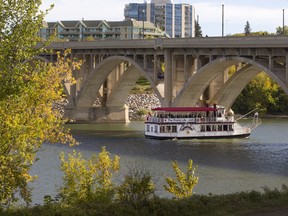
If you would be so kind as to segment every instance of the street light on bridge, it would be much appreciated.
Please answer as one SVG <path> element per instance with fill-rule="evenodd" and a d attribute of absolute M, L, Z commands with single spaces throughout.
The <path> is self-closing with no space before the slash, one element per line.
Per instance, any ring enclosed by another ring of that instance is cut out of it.
<path fill-rule="evenodd" d="M 282 34 L 285 35 L 285 9 L 283 6 L 283 27 Z"/>
<path fill-rule="evenodd" d="M 145 9 L 143 9 L 142 13 L 143 11 L 143 21 L 142 32 L 142 36 L 144 40 L 144 23 L 145 13 Z"/>
<path fill-rule="evenodd" d="M 224 1 L 222 4 L 222 38 L 224 35 Z"/>

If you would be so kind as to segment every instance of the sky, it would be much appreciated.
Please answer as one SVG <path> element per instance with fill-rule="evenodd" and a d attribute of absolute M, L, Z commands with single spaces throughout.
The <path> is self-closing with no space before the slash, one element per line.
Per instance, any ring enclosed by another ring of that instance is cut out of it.
<path fill-rule="evenodd" d="M 223 1 L 213 0 L 174 0 L 174 3 L 189 3 L 195 7 L 196 19 L 198 18 L 202 31 L 203 35 L 212 36 L 222 36 L 222 4 L 224 4 L 224 35 L 243 33 L 247 21 L 249 22 L 252 32 L 263 31 L 267 31 L 270 33 L 275 33 L 277 27 L 283 25 L 283 13 L 284 15 L 284 23 L 288 25 L 288 0 L 227 0 Z M 119 21 L 124 20 L 124 10 L 125 4 L 132 3 L 143 3 L 145 0 L 42 0 L 41 10 L 49 9 L 49 5 L 54 4 L 54 7 L 45 18 L 46 21 L 73 20 L 79 20 L 83 19 L 88 20 L 96 20 Z"/>

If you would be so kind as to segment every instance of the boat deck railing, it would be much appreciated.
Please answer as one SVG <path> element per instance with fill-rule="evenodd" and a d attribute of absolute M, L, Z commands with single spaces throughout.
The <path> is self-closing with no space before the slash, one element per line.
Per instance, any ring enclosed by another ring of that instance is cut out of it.
<path fill-rule="evenodd" d="M 204 117 L 180 118 L 161 117 L 148 116 L 146 122 L 155 123 L 203 123 L 228 122 L 232 122 L 234 121 L 234 117 L 233 116 L 221 117 Z"/>
<path fill-rule="evenodd" d="M 255 114 L 253 120 L 247 124 L 246 123 L 246 127 L 250 128 L 252 130 L 259 126 L 261 123 L 262 125 L 262 121 L 259 117 L 258 114 Z"/>

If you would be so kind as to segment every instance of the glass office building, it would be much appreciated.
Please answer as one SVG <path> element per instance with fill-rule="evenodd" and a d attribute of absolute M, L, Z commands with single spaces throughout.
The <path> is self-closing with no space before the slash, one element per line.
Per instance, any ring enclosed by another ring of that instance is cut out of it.
<path fill-rule="evenodd" d="M 138 21 L 148 21 L 154 23 L 155 23 L 155 4 L 146 4 L 148 3 L 142 4 L 135 3 L 131 3 L 127 5 L 125 5 L 124 14 L 126 20 L 130 19 L 134 19 Z"/>
<path fill-rule="evenodd" d="M 124 14 L 126 20 L 131 19 L 140 20 L 138 21 L 143 21 L 143 20 L 152 22 L 162 30 L 166 32 L 170 37 L 184 38 L 185 37 L 195 37 L 195 9 L 192 5 L 184 3 L 182 4 L 174 4 L 169 0 L 152 0 L 151 3 L 132 3 L 125 5 Z"/>

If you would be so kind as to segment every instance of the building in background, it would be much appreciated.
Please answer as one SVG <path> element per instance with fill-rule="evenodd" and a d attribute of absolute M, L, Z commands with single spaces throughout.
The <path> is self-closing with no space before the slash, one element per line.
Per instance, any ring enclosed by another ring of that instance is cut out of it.
<path fill-rule="evenodd" d="M 164 31 L 171 37 L 181 38 L 186 37 L 195 37 L 195 9 L 192 5 L 184 3 L 177 4 L 173 4 L 170 0 L 151 0 L 151 3 L 143 2 L 145 3 L 130 3 L 125 5 L 124 14 L 125 20 L 128 20 L 132 18 L 139 21 L 148 21 L 153 23 L 157 26 L 163 31 Z"/>
<path fill-rule="evenodd" d="M 65 21 L 49 22 L 45 22 L 43 28 L 39 32 L 40 37 L 46 40 L 52 35 L 54 35 L 61 40 L 70 41 L 81 41 L 90 40 L 90 41 L 102 39 L 137 39 L 148 38 L 169 37 L 166 33 L 158 28 L 152 23 L 148 21 L 138 21 L 134 19 L 128 20 L 111 22 L 103 20 L 93 20 Z"/>

